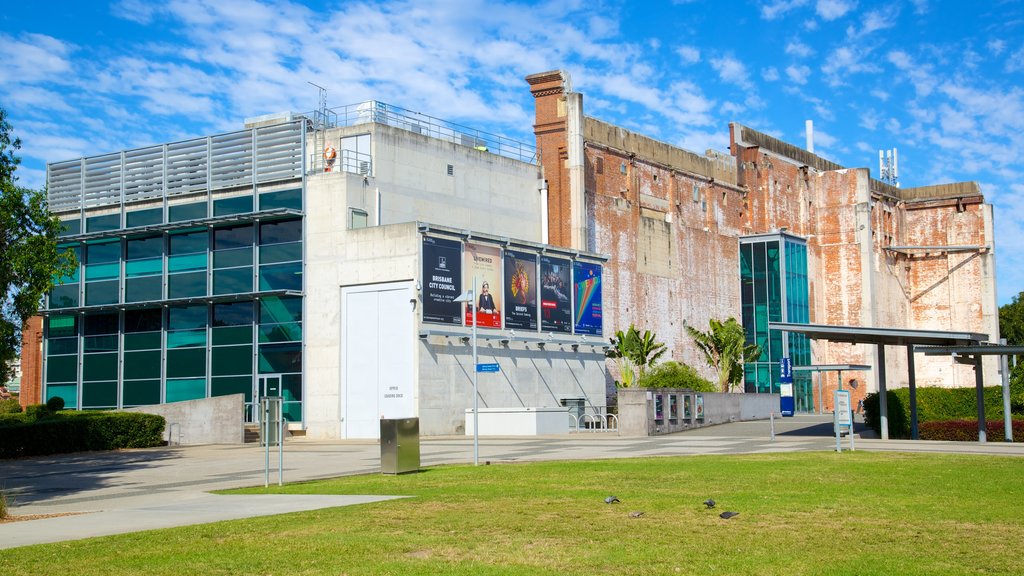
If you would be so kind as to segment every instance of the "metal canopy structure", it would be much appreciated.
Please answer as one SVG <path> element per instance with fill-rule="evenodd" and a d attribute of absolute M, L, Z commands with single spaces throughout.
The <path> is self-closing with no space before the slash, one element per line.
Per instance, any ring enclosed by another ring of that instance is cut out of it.
<path fill-rule="evenodd" d="M 843 390 L 842 377 L 842 371 L 866 371 L 872 368 L 868 365 L 842 364 L 819 364 L 821 365 L 794 366 L 793 371 L 801 371 L 822 373 L 823 372 L 838 372 L 838 389 Z M 819 389 L 819 413 L 823 413 L 824 407 L 822 386 L 820 376 L 819 377 L 818 387 Z"/>
<path fill-rule="evenodd" d="M 952 355 L 957 362 L 965 364 L 975 364 L 977 371 L 980 366 L 981 357 L 988 355 L 1000 355 L 1000 370 L 1002 378 L 1004 435 L 1007 442 L 1013 442 L 1013 435 L 1010 400 L 1008 356 L 1024 355 L 1024 347 L 1002 344 L 996 344 L 965 346 L 922 346 L 916 347 L 916 351 L 931 356 Z M 979 415 L 979 427 L 984 415 L 982 398 L 980 389 L 978 395 Z M 984 430 L 979 428 L 979 439 Z M 1005 342 L 1004 338 L 1001 342 Z"/>
<path fill-rule="evenodd" d="M 914 359 L 915 346 L 966 347 L 976 347 L 989 338 L 983 333 L 864 327 L 776 322 L 769 322 L 769 330 L 778 330 L 805 334 L 809 339 L 843 343 L 874 345 L 876 350 L 876 382 L 878 386 L 881 436 L 883 440 L 888 439 L 888 422 L 885 353 L 885 346 L 906 346 L 911 416 L 911 438 L 919 439 L 918 428 L 915 369 Z M 980 354 L 975 360 L 975 376 L 979 410 L 979 441 L 986 442 L 983 406 L 983 379 Z"/>

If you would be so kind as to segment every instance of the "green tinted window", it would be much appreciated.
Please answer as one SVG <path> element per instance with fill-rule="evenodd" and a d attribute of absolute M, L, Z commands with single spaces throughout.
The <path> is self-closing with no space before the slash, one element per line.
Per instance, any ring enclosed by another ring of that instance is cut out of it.
<path fill-rule="evenodd" d="M 250 247 L 253 243 L 254 226 L 251 224 L 246 224 L 227 227 L 223 227 L 214 229 L 214 250 L 222 250 Z"/>
<path fill-rule="evenodd" d="M 47 392 L 46 396 L 47 400 L 51 399 L 55 397 L 59 397 L 63 399 L 65 403 L 65 409 L 77 409 L 77 385 L 63 385 L 57 386 L 49 385 L 47 388 Z"/>
<path fill-rule="evenodd" d="M 248 374 L 252 374 L 252 354 L 253 350 L 251 345 L 245 345 L 241 346 L 221 346 L 212 348 L 212 374 L 216 376 Z"/>
<path fill-rule="evenodd" d="M 205 348 L 184 348 L 180 349 L 171 349 L 167 350 L 166 371 L 167 378 L 204 376 L 206 373 L 206 352 Z"/>
<path fill-rule="evenodd" d="M 282 377 L 282 392 L 285 402 L 302 400 L 302 374 L 284 374 Z"/>
<path fill-rule="evenodd" d="M 207 327 L 207 306 L 203 304 L 190 306 L 176 306 L 168 308 L 168 329 L 172 330 Z"/>
<path fill-rule="evenodd" d="M 241 326 L 218 327 L 212 328 L 212 344 L 215 346 L 221 345 L 244 344 L 252 344 L 252 329 L 251 325 Z"/>
<path fill-rule="evenodd" d="M 163 224 L 163 212 L 162 207 L 142 210 L 132 211 L 126 213 L 126 223 L 128 228 Z"/>
<path fill-rule="evenodd" d="M 94 353 L 83 355 L 83 381 L 105 381 L 117 379 L 118 359 L 117 353 Z"/>
<path fill-rule="evenodd" d="M 259 272 L 259 289 L 262 291 L 277 290 L 287 290 L 302 291 L 302 262 L 295 262 L 297 263 L 285 264 L 265 265 L 260 267 Z"/>
<path fill-rule="evenodd" d="M 156 404 L 160 404 L 160 381 L 156 379 L 152 380 L 128 381 L 123 382 L 122 398 L 122 402 L 125 407 Z"/>
<path fill-rule="evenodd" d="M 119 240 L 107 241 L 92 243 L 87 243 L 85 251 L 85 260 L 86 264 L 92 264 L 114 262 L 119 262 L 121 255 L 121 245 Z"/>
<path fill-rule="evenodd" d="M 159 332 L 151 333 L 124 334 L 124 347 L 126 351 L 136 350 L 160 349 L 161 334 Z"/>
<path fill-rule="evenodd" d="M 302 372 L 301 344 L 295 343 L 293 344 L 260 344 L 259 349 L 259 373 L 265 373 Z"/>
<path fill-rule="evenodd" d="M 247 326 L 252 324 L 254 315 L 252 301 L 241 301 L 237 302 L 215 304 L 213 307 L 213 326 Z"/>
<path fill-rule="evenodd" d="M 281 191 L 263 193 L 259 195 L 260 210 L 269 210 L 277 208 L 289 208 L 298 210 L 302 210 L 302 198 L 301 189 L 293 189 Z"/>
<path fill-rule="evenodd" d="M 208 258 L 206 252 L 190 254 L 173 255 L 168 258 L 168 271 L 172 273 L 193 271 L 206 269 Z"/>
<path fill-rule="evenodd" d="M 84 335 L 89 336 L 111 334 L 117 334 L 119 330 L 119 316 L 117 312 L 111 313 L 101 313 L 89 314 L 84 317 Z"/>
<path fill-rule="evenodd" d="M 85 275 L 86 281 L 91 281 L 117 279 L 120 273 L 120 262 L 110 262 L 112 263 L 90 264 L 86 266 Z"/>
<path fill-rule="evenodd" d="M 195 203 L 172 206 L 169 207 L 169 222 L 181 222 L 190 220 L 203 219 L 207 217 L 207 204 L 204 202 Z"/>
<path fill-rule="evenodd" d="M 47 334 L 49 338 L 53 338 L 71 336 L 77 335 L 77 316 L 71 315 L 55 315 L 48 318 L 47 325 Z"/>
<path fill-rule="evenodd" d="M 69 236 L 78 235 L 81 230 L 81 220 L 76 218 L 77 219 L 61 220 L 62 228 L 59 236 Z"/>
<path fill-rule="evenodd" d="M 215 271 L 213 277 L 213 294 L 233 294 L 251 292 L 253 283 L 252 271 L 252 267 L 242 267 Z"/>
<path fill-rule="evenodd" d="M 181 331 L 167 332 L 167 349 L 175 348 L 204 347 L 206 343 L 206 332 L 204 328 L 199 330 Z"/>
<path fill-rule="evenodd" d="M 234 376 L 230 377 L 213 377 L 211 383 L 211 396 L 221 396 L 241 393 L 245 395 L 245 402 L 252 402 L 252 394 L 253 380 L 252 376 Z"/>
<path fill-rule="evenodd" d="M 64 308 L 77 307 L 79 300 L 79 283 L 75 283 L 54 287 L 51 291 L 49 297 L 49 308 Z"/>
<path fill-rule="evenodd" d="M 284 323 L 282 324 L 273 324 L 261 325 L 259 328 L 259 340 L 261 343 L 278 342 L 290 342 L 302 340 L 302 327 L 301 323 Z"/>
<path fill-rule="evenodd" d="M 253 196 L 241 196 L 232 198 L 220 199 L 214 201 L 214 215 L 217 216 L 251 212 L 253 211 Z"/>
<path fill-rule="evenodd" d="M 208 246 L 208 232 L 204 229 L 197 230 L 193 229 L 191 231 L 179 233 L 170 234 L 169 239 L 169 253 L 173 255 L 178 254 L 187 254 L 206 251 Z"/>
<path fill-rule="evenodd" d="M 215 269 L 227 268 L 245 266 L 251 266 L 253 261 L 253 251 L 251 247 L 246 248 L 218 251 L 213 252 L 213 263 Z"/>
<path fill-rule="evenodd" d="M 288 243 L 265 246 L 261 247 L 259 259 L 261 264 L 295 261 L 301 261 L 302 257 L 302 242 Z"/>
<path fill-rule="evenodd" d="M 207 291 L 206 289 L 207 275 L 205 271 L 203 272 L 196 272 L 168 275 L 168 298 L 183 298 L 190 297 L 205 296 Z"/>
<path fill-rule="evenodd" d="M 86 222 L 86 226 L 87 232 L 95 232 L 116 230 L 120 228 L 120 214 L 107 214 L 109 215 L 87 217 Z"/>
<path fill-rule="evenodd" d="M 85 382 L 82 386 L 82 404 L 83 408 L 112 408 L 117 406 L 117 381 L 105 381 L 103 382 Z"/>
<path fill-rule="evenodd" d="M 296 321 L 301 321 L 302 317 L 302 299 L 299 297 L 269 297 L 263 298 L 260 302 L 260 323 L 279 323 Z"/>
<path fill-rule="evenodd" d="M 167 380 L 166 387 L 166 402 L 174 402 L 198 399 L 204 398 L 206 393 L 206 382 L 205 378 L 188 379 Z"/>
<path fill-rule="evenodd" d="M 163 262 L 161 257 L 156 258 L 128 261 L 125 267 L 127 277 L 133 277 L 157 275 L 162 274 L 163 268 Z"/>
<path fill-rule="evenodd" d="M 129 352 L 124 352 L 123 379 L 151 379 L 160 377 L 160 365 L 161 355 L 159 350 L 153 350 L 151 351 Z"/>
<path fill-rule="evenodd" d="M 163 236 L 148 236 L 150 237 L 130 238 L 126 243 L 126 260 L 136 260 L 162 257 L 163 253 Z"/>
<path fill-rule="evenodd" d="M 46 369 L 46 377 L 47 383 L 77 382 L 78 378 L 78 361 L 77 356 L 72 355 L 68 356 L 51 356 L 47 358 Z"/>
<path fill-rule="evenodd" d="M 127 333 L 160 331 L 162 327 L 162 309 L 158 308 L 150 308 L 148 309 L 126 310 L 124 314 L 124 332 Z"/>
<path fill-rule="evenodd" d="M 146 302 L 160 300 L 162 296 L 163 281 L 161 276 L 149 276 L 140 278 L 128 278 L 125 282 L 125 302 Z"/>
<path fill-rule="evenodd" d="M 60 338 L 58 339 L 50 339 L 47 341 L 48 351 L 48 355 L 54 355 L 77 354 L 79 338 Z"/>
<path fill-rule="evenodd" d="M 284 419 L 289 422 L 297 422 L 302 420 L 302 406 L 301 402 L 284 402 L 282 409 Z"/>
<path fill-rule="evenodd" d="M 103 336 L 89 336 L 84 338 L 84 353 L 97 352 L 116 352 L 118 348 L 118 335 L 105 335 Z"/>
<path fill-rule="evenodd" d="M 114 304 L 118 303 L 119 297 L 119 283 L 116 279 L 112 281 L 94 282 L 86 283 L 85 288 L 85 300 L 87 306 Z"/>
<path fill-rule="evenodd" d="M 289 220 L 274 220 L 260 223 L 259 237 L 259 244 L 264 245 L 293 242 L 301 242 L 302 238 L 302 219 L 291 219 Z"/>

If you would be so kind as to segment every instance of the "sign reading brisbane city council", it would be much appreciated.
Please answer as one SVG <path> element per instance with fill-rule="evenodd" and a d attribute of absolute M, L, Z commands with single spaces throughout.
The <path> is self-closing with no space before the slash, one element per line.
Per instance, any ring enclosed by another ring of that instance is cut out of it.
<path fill-rule="evenodd" d="M 602 331 L 601 265 L 577 261 L 573 263 L 575 330 L 576 334 L 601 335 Z"/>
<path fill-rule="evenodd" d="M 541 330 L 545 332 L 559 332 L 570 333 L 572 328 L 572 312 L 570 298 L 570 260 L 545 256 L 540 257 Z"/>
<path fill-rule="evenodd" d="M 462 324 L 461 304 L 453 301 L 461 295 L 461 267 L 462 257 L 461 242 L 424 236 L 422 246 L 422 259 L 423 271 L 422 275 L 423 321 L 448 324 Z"/>
<path fill-rule="evenodd" d="M 537 317 L 537 258 L 535 254 L 506 250 L 504 257 L 504 285 L 506 307 L 504 320 L 506 329 L 520 329 L 536 331 L 538 326 Z"/>

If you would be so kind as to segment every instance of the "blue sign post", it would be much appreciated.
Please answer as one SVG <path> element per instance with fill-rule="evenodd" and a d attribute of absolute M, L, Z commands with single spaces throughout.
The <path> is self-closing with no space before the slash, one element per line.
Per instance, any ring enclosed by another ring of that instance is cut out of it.
<path fill-rule="evenodd" d="M 476 366 L 476 371 L 480 373 L 494 373 L 499 372 L 499 363 L 478 363 Z"/>
<path fill-rule="evenodd" d="M 780 411 L 782 416 L 787 417 L 792 417 L 795 413 L 795 399 L 793 393 L 793 386 L 792 365 L 790 357 L 782 357 L 780 360 Z"/>

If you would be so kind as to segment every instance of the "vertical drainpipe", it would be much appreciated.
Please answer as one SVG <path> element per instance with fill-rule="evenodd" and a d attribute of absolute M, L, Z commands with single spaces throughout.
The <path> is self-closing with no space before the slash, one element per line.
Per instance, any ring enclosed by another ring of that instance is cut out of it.
<path fill-rule="evenodd" d="M 549 224 L 548 219 L 549 215 L 548 198 L 548 186 L 547 181 L 542 178 L 540 181 L 540 193 L 541 215 L 541 243 L 545 244 L 545 245 L 549 243 Z"/>
<path fill-rule="evenodd" d="M 586 250 L 586 212 L 584 188 L 584 149 L 583 126 L 583 109 L 582 94 L 568 91 L 566 95 L 568 174 L 569 180 L 570 212 L 570 246 L 575 249 Z"/>

